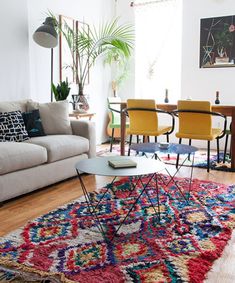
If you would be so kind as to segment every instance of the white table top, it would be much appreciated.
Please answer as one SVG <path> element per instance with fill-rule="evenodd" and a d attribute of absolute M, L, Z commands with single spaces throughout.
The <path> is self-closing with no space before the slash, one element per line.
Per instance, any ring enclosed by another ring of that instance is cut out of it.
<path fill-rule="evenodd" d="M 110 157 L 100 157 L 88 159 L 83 160 L 76 163 L 75 168 L 79 171 L 85 173 L 104 176 L 114 176 L 119 177 L 138 176 L 151 174 L 159 172 L 165 170 L 165 164 L 159 160 L 151 159 L 145 157 L 115 156 Z M 115 169 L 108 165 L 108 161 L 115 159 L 130 159 L 136 162 L 137 166 L 133 168 L 123 168 Z"/>

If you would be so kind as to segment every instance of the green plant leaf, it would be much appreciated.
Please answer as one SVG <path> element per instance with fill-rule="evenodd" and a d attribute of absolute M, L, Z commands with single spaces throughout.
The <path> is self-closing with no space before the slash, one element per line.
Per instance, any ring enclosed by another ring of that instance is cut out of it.
<path fill-rule="evenodd" d="M 71 29 L 65 21 L 61 24 L 57 22 L 58 29 L 64 37 L 70 50 L 73 62 L 73 66 L 71 67 L 75 73 L 77 82 L 82 89 L 83 89 L 90 69 L 100 55 L 104 55 L 105 61 L 111 64 L 115 60 L 122 62 L 125 66 L 125 61 L 129 59 L 134 45 L 134 30 L 132 25 L 126 24 L 118 25 L 118 18 L 110 22 L 101 24 L 97 29 L 94 25 L 91 29 L 87 24 L 83 24 L 77 31 Z M 55 17 L 51 12 L 51 16 Z"/>

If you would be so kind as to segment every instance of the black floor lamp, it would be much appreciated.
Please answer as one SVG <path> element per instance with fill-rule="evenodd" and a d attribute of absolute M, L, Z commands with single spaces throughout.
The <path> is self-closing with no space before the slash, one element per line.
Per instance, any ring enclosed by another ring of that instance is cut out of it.
<path fill-rule="evenodd" d="M 57 46 L 58 42 L 58 37 L 57 33 L 55 29 L 55 22 L 53 18 L 52 17 L 48 17 L 44 20 L 46 21 L 34 32 L 33 37 L 34 41 L 41 46 L 47 48 L 51 48 L 51 86 L 53 82 L 53 48 Z M 51 90 L 51 101 L 53 101 L 53 97 L 52 88 L 50 88 Z"/>

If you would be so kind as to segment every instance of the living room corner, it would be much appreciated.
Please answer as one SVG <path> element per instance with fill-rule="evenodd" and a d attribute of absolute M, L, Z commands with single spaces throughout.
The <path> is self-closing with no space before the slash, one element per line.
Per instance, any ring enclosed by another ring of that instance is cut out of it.
<path fill-rule="evenodd" d="M 1 0 L 0 7 L 0 87 L 0 282 L 73 283 L 151 283 L 174 282 L 203 283 L 235 283 L 235 88 L 234 82 L 235 58 L 235 0 L 53 0 Z M 52 37 L 53 44 L 49 44 L 48 37 Z"/>

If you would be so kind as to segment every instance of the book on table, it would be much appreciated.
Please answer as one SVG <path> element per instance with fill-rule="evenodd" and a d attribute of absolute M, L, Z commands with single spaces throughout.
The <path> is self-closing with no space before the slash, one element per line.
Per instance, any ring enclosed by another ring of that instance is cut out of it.
<path fill-rule="evenodd" d="M 116 169 L 117 168 L 132 168 L 137 166 L 137 163 L 134 161 L 130 159 L 126 158 L 124 159 L 112 159 L 108 160 L 108 164 L 112 167 Z"/>

